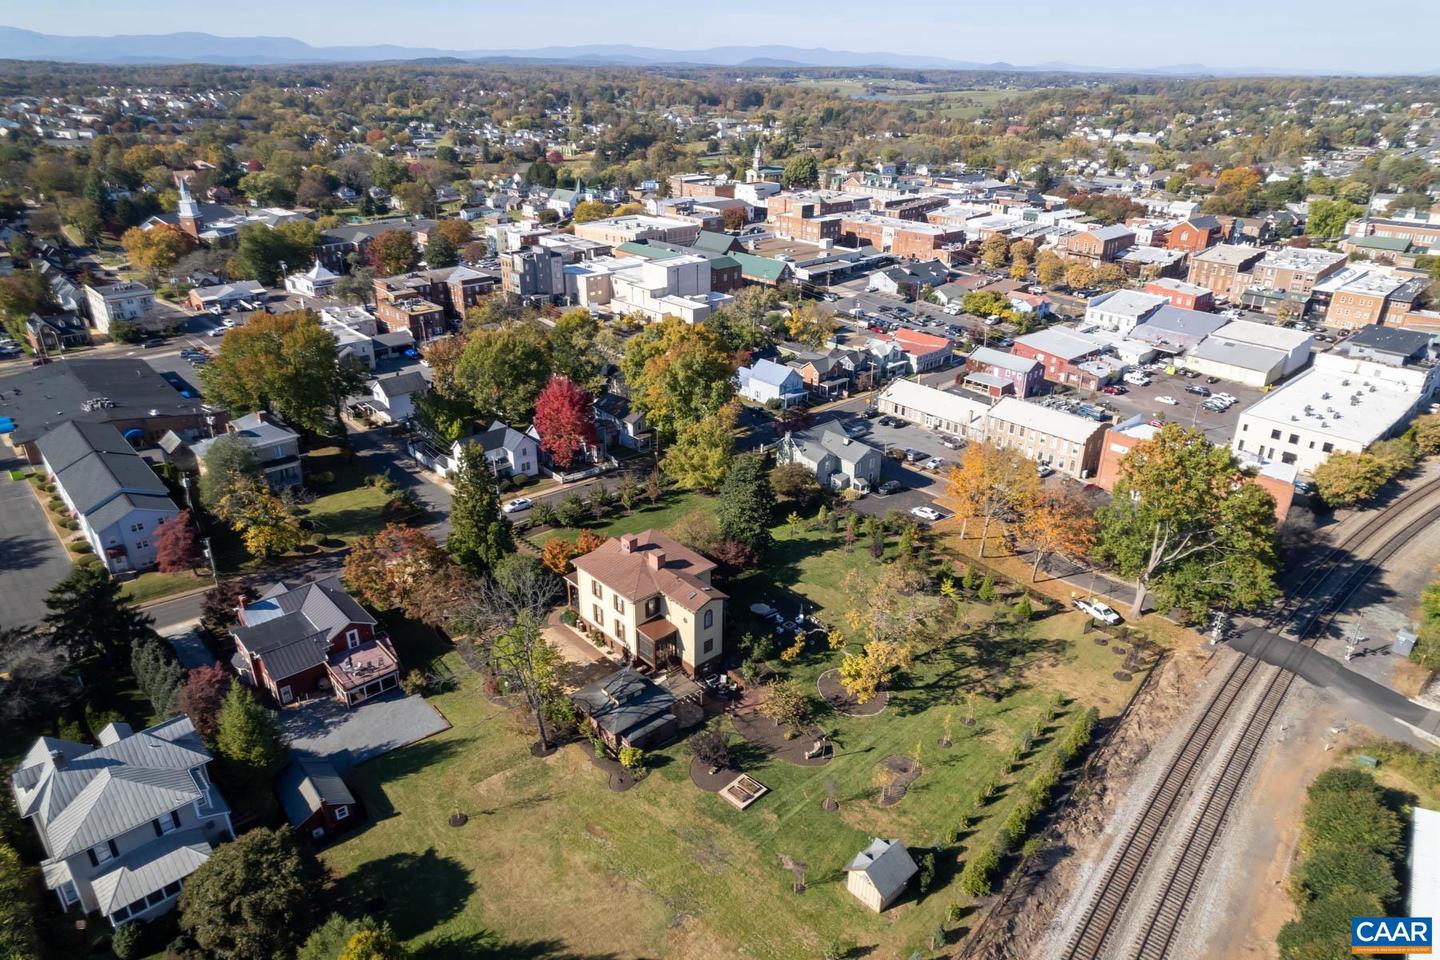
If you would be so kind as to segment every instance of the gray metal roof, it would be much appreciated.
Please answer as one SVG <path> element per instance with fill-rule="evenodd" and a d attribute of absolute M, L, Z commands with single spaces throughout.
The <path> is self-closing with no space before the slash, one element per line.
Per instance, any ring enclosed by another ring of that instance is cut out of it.
<path fill-rule="evenodd" d="M 159 497 L 168 497 L 168 489 L 145 461 L 131 449 L 127 454 L 104 452 L 91 453 L 56 474 L 56 482 L 63 489 L 77 512 L 87 515 L 123 492 Z"/>
<path fill-rule="evenodd" d="M 888 840 L 876 838 L 846 865 L 846 872 L 858 871 L 866 874 L 877 889 L 883 899 L 887 900 L 899 893 L 919 870 L 903 844 L 897 839 Z"/>
<path fill-rule="evenodd" d="M 818 464 L 827 453 L 835 456 L 844 463 L 855 464 L 870 455 L 880 456 L 879 451 L 864 442 L 851 438 L 832 421 L 801 430 L 794 431 L 788 435 L 788 442 L 802 453 L 808 461 Z"/>
<path fill-rule="evenodd" d="M 12 785 L 22 817 L 33 817 L 53 859 L 68 857 L 123 833 L 204 796 L 190 772 L 211 759 L 188 717 L 179 717 L 88 752 L 76 753 L 73 744 L 62 743 L 60 763 L 47 750 L 58 742 L 42 740 L 35 745 L 12 777 Z"/>
<path fill-rule="evenodd" d="M 260 657 L 267 671 L 276 682 L 326 662 L 330 641 L 352 623 L 374 625 L 376 621 L 333 577 L 291 588 L 281 582 L 244 608 L 244 625 L 235 627 L 233 633 L 249 652 Z"/>
<path fill-rule="evenodd" d="M 674 696 L 654 682 L 628 668 L 624 668 L 581 689 L 572 696 L 578 706 L 600 727 L 620 737 L 626 737 L 653 726 L 658 721 L 673 719 L 672 710 L 676 702 Z"/>
<path fill-rule="evenodd" d="M 191 829 L 165 835 L 120 857 L 113 868 L 94 878 L 91 882 L 101 912 L 108 915 L 192 874 L 209 859 L 212 847 L 200 830 Z"/>
<path fill-rule="evenodd" d="M 428 389 L 429 383 L 419 371 L 410 371 L 377 380 L 376 382 L 382 393 L 388 398 L 423 392 Z"/>
<path fill-rule="evenodd" d="M 277 780 L 277 794 L 291 824 L 297 827 L 325 805 L 347 805 L 355 803 L 355 798 L 333 765 L 321 759 L 297 756 Z"/>
<path fill-rule="evenodd" d="M 159 496 L 122 493 L 87 514 L 86 518 L 91 528 L 96 531 L 102 531 L 115 523 L 122 521 L 135 511 L 146 510 L 164 513 L 170 516 L 178 515 L 179 510 L 168 496 Z"/>
<path fill-rule="evenodd" d="M 78 421 L 71 421 L 62 424 L 40 438 L 36 445 L 52 471 L 59 472 L 93 452 L 134 453 L 133 448 L 113 425 L 108 424 Z"/>

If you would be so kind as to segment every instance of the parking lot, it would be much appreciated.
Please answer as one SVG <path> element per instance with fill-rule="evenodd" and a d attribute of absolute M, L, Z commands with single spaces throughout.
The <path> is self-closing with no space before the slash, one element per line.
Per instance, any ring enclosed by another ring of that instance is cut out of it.
<path fill-rule="evenodd" d="M 1127 392 L 1122 395 L 1097 394 L 1092 401 L 1089 394 L 1079 395 L 1071 394 L 1110 411 L 1118 423 L 1139 414 L 1149 419 L 1157 419 L 1202 428 L 1210 442 L 1227 447 L 1232 438 L 1240 413 L 1265 394 L 1263 390 L 1225 381 L 1209 384 L 1204 377 L 1187 378 L 1179 374 L 1166 374 L 1163 369 L 1146 373 L 1152 382 L 1144 387 L 1122 384 Z M 1212 411 L 1203 405 L 1207 397 L 1186 392 L 1186 386 L 1204 387 L 1213 394 L 1223 392 L 1233 396 L 1239 401 L 1223 412 Z M 1179 401 L 1174 405 L 1158 402 L 1158 397 L 1169 397 Z"/>

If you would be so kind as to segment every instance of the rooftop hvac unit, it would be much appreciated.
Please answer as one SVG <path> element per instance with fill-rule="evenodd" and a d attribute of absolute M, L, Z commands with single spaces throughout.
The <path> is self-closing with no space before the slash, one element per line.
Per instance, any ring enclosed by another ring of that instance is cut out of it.
<path fill-rule="evenodd" d="M 1327 391 L 1326 392 L 1322 392 L 1321 397 L 1322 400 L 1327 400 L 1331 398 L 1331 394 Z"/>

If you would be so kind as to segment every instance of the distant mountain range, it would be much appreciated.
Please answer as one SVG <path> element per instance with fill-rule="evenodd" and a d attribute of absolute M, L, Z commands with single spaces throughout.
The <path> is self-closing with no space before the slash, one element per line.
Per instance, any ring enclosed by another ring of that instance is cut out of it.
<path fill-rule="evenodd" d="M 285 65 L 290 64 L 407 61 L 516 62 L 573 65 L 655 66 L 662 65 L 726 66 L 780 69 L 815 67 L 875 67 L 908 69 L 1090 74 L 1119 73 L 1161 76 L 1238 75 L 1284 75 L 1288 71 L 1213 69 L 1200 64 L 1181 64 L 1151 67 L 1117 65 L 1098 67 L 1053 62 L 1030 65 L 973 62 L 926 55 L 842 51 L 774 45 L 718 47 L 698 50 L 676 50 L 617 44 L 542 47 L 530 49 L 459 50 L 391 45 L 317 47 L 296 39 L 281 37 L 224 37 L 195 32 L 156 35 L 64 36 L 0 26 L 0 59 L 119 64 L 150 64 Z"/>

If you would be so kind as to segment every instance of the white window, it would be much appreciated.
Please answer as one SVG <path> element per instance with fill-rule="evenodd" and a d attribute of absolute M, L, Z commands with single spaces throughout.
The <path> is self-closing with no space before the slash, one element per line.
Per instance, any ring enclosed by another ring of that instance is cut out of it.
<path fill-rule="evenodd" d="M 179 828 L 178 813 L 172 812 L 159 818 L 155 821 L 160 835 L 164 835 L 173 832 Z"/>
<path fill-rule="evenodd" d="M 79 899 L 78 889 L 73 881 L 67 881 L 57 890 L 64 906 L 67 907 L 74 905 Z"/>
<path fill-rule="evenodd" d="M 347 644 L 348 648 L 353 649 L 357 648 L 360 644 L 360 635 L 358 629 L 351 629 L 346 633 Z"/>
<path fill-rule="evenodd" d="M 336 806 L 334 813 L 336 822 L 348 818 L 349 814 L 348 806 L 344 805 Z"/>
<path fill-rule="evenodd" d="M 118 856 L 111 848 L 111 842 L 103 843 L 91 848 L 91 853 L 97 865 L 104 863 Z"/>

